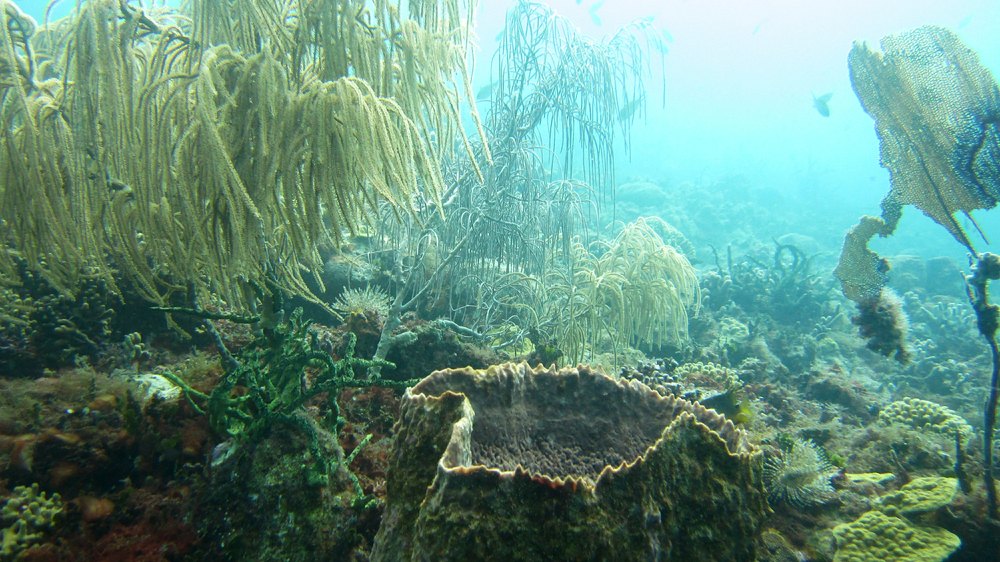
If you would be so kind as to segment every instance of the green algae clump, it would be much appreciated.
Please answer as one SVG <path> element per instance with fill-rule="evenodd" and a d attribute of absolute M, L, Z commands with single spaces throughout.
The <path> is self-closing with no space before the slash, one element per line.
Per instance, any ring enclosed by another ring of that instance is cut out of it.
<path fill-rule="evenodd" d="M 838 546 L 833 562 L 939 562 L 944 560 L 962 544 L 959 537 L 942 528 L 916 526 L 902 518 L 887 514 L 877 510 L 873 510 L 865 513 L 855 521 L 836 526 L 832 531 Z"/>
<path fill-rule="evenodd" d="M 372 562 L 411 560 L 752 560 L 766 510 L 762 454 L 730 420 L 696 403 L 660 395 L 638 381 L 622 382 L 583 366 L 559 370 L 522 364 L 497 365 L 486 370 L 448 369 L 432 373 L 404 394 L 394 447 L 388 463 L 386 510 L 372 549 Z"/>

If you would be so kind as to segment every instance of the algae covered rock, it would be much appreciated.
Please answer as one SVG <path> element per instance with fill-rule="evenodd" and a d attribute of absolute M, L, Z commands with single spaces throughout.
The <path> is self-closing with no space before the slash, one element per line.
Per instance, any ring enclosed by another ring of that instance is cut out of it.
<path fill-rule="evenodd" d="M 695 403 L 659 395 L 641 383 L 616 381 L 585 366 L 560 370 L 522 365 L 499 365 L 486 370 L 452 369 L 434 372 L 405 393 L 389 468 L 386 511 L 372 551 L 372 560 L 753 560 L 754 548 L 767 507 L 763 488 L 761 454 L 729 420 Z"/>

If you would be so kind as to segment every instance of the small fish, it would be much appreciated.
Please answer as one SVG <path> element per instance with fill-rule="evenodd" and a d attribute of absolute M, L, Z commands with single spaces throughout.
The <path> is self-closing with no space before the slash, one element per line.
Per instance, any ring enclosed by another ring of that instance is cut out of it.
<path fill-rule="evenodd" d="M 619 121 L 625 121 L 631 118 L 635 113 L 640 106 L 644 99 L 640 97 L 633 100 L 624 106 L 620 111 L 618 115 Z"/>
<path fill-rule="evenodd" d="M 603 6 L 605 0 L 599 0 L 590 6 L 589 13 L 593 22 L 597 26 L 601 26 L 602 23 L 600 18 L 596 12 Z"/>
<path fill-rule="evenodd" d="M 712 409 L 728 418 L 738 425 L 744 425 L 752 421 L 754 414 L 749 401 L 741 389 L 727 391 L 703 398 L 699 401 L 701 405 L 707 408 Z"/>
<path fill-rule="evenodd" d="M 479 100 L 486 100 L 490 98 L 494 89 L 497 83 L 494 81 L 483 87 L 477 92 L 476 99 Z"/>
<path fill-rule="evenodd" d="M 971 14 L 966 16 L 959 22 L 958 27 L 959 29 L 963 29 L 966 28 L 972 21 L 973 17 Z"/>
<path fill-rule="evenodd" d="M 831 91 L 818 97 L 813 94 L 813 105 L 819 114 L 824 117 L 830 117 L 830 109 L 828 104 L 833 94 Z"/>

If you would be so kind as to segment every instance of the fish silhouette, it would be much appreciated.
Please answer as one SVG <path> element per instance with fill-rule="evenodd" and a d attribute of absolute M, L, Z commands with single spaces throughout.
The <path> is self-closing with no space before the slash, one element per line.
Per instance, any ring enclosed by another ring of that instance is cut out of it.
<path fill-rule="evenodd" d="M 641 97 L 632 100 L 620 110 L 618 117 L 620 121 L 625 121 L 629 119 L 633 116 L 644 100 L 645 98 Z"/>
<path fill-rule="evenodd" d="M 484 86 L 477 92 L 476 99 L 479 100 L 488 100 L 491 96 L 494 89 L 496 85 L 495 81 Z"/>
<path fill-rule="evenodd" d="M 831 91 L 818 97 L 813 94 L 813 105 L 819 114 L 824 117 L 830 117 L 830 109 L 828 104 L 833 94 Z"/>
<path fill-rule="evenodd" d="M 589 9 L 589 13 L 593 22 L 597 26 L 601 26 L 602 22 L 597 12 L 603 5 L 605 0 L 599 0 L 591 5 Z"/>

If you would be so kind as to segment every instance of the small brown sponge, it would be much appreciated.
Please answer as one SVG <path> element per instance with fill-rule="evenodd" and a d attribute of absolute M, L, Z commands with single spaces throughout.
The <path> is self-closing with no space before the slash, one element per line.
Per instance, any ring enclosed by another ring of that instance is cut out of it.
<path fill-rule="evenodd" d="M 372 551 L 372 561 L 447 560 L 754 560 L 756 542 L 767 507 L 762 483 L 762 455 L 730 421 L 696 403 L 660 395 L 637 381 L 618 381 L 584 366 L 558 370 L 521 364 L 498 365 L 485 370 L 451 369 L 434 372 L 404 394 L 394 449 L 391 453 L 385 514 Z"/>
<path fill-rule="evenodd" d="M 959 537 L 940 527 L 915 526 L 905 519 L 874 510 L 866 513 L 853 522 L 836 526 L 832 531 L 837 543 L 837 550 L 833 562 L 939 562 L 944 560 L 962 544 Z"/>

